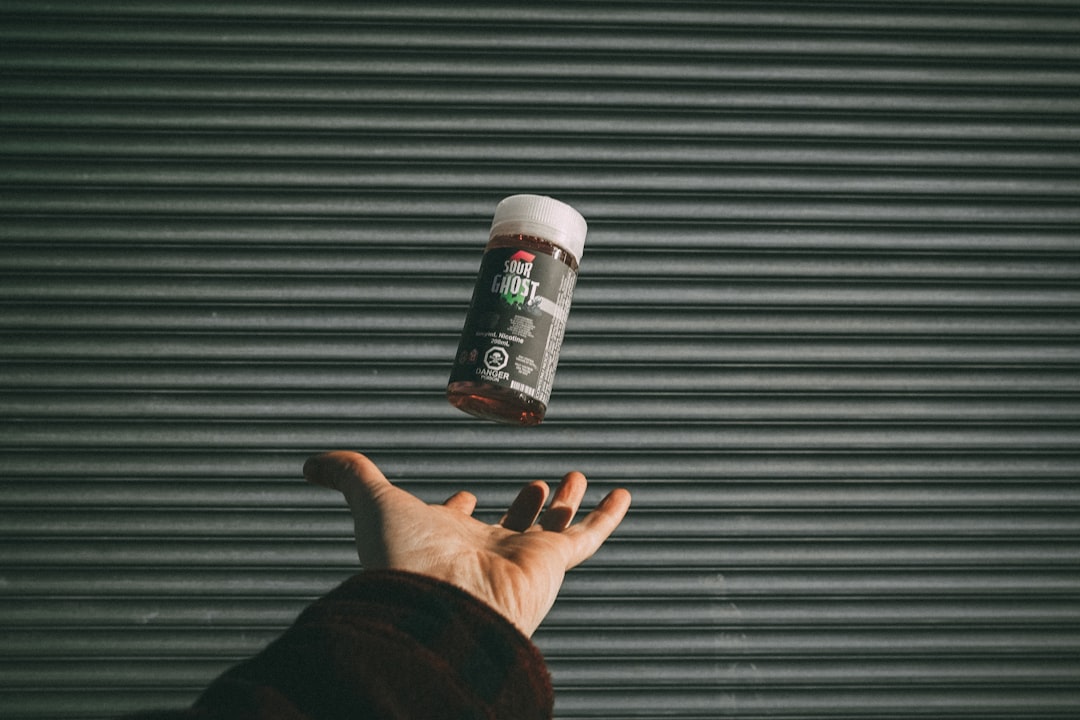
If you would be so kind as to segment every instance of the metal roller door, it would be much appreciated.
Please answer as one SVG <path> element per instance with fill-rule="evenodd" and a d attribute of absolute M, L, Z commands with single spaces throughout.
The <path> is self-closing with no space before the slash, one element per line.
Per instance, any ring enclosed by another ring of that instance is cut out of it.
<path fill-rule="evenodd" d="M 0 716 L 10 720 L 105 717 L 149 706 L 186 704 L 221 669 L 263 647 L 310 601 L 356 570 L 350 522 L 338 498 L 299 480 L 308 453 L 338 447 L 368 452 L 395 481 L 433 502 L 467 486 L 494 517 L 522 481 L 580 468 L 593 482 L 589 503 L 618 483 L 635 493 L 632 514 L 607 547 L 571 577 L 537 641 L 551 662 L 560 719 L 1077 718 L 1080 703 L 1080 2 L 662 2 L 538 3 L 152 2 L 148 0 L 7 0 L 0 8 Z M 549 193 L 580 208 L 591 227 L 548 421 L 533 430 L 487 425 L 452 410 L 441 397 L 495 202 L 513 192 Z"/>

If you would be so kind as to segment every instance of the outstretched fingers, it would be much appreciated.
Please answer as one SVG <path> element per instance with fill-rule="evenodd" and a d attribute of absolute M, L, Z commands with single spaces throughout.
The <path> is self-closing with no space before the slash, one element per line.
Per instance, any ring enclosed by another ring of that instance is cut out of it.
<path fill-rule="evenodd" d="M 531 527 L 540 513 L 550 493 L 550 489 L 547 483 L 538 480 L 526 484 L 518 494 L 499 523 L 508 530 L 519 532 L 523 532 Z"/>
<path fill-rule="evenodd" d="M 601 500 L 597 507 L 578 523 L 566 529 L 560 534 L 569 541 L 566 553 L 566 570 L 575 567 L 591 557 L 617 528 L 629 510 L 631 499 L 630 493 L 622 487 L 611 492 Z"/>
<path fill-rule="evenodd" d="M 476 496 L 469 492 L 465 491 L 459 491 L 446 500 L 443 504 L 444 506 L 458 511 L 466 515 L 471 516 L 477 505 L 478 500 Z"/>
<path fill-rule="evenodd" d="M 557 532 L 565 530 L 570 524 L 576 514 L 585 494 L 587 486 L 586 478 L 582 473 L 574 471 L 566 474 L 553 495 L 549 506 L 540 518 L 539 524 L 542 529 Z"/>

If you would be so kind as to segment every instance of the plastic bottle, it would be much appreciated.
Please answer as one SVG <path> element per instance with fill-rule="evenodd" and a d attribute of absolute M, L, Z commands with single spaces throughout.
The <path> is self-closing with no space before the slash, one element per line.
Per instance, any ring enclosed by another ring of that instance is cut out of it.
<path fill-rule="evenodd" d="M 536 425 L 545 417 L 587 229 L 585 219 L 569 205 L 542 195 L 512 195 L 498 203 L 447 389 L 447 398 L 452 405 L 474 416 L 511 424 Z"/>

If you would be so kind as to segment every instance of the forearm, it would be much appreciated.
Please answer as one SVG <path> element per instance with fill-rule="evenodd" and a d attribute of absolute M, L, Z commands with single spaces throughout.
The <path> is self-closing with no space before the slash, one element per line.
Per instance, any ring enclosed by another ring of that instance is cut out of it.
<path fill-rule="evenodd" d="M 355 576 L 306 609 L 286 632 L 258 655 L 226 672 L 206 690 L 188 716 L 201 719 L 308 720 L 343 717 L 399 719 L 476 717 L 551 720 L 553 696 L 546 665 L 535 646 L 498 613 L 458 588 L 424 576 L 392 571 L 369 571 Z"/>

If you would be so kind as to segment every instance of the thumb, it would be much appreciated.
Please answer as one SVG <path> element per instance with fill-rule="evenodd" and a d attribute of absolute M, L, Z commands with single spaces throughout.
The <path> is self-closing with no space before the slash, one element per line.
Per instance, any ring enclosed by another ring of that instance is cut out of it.
<path fill-rule="evenodd" d="M 304 477 L 309 482 L 339 491 L 344 495 L 354 521 L 356 545 L 361 563 L 366 567 L 387 567 L 386 547 L 380 540 L 383 523 L 383 504 L 379 498 L 386 498 L 393 487 L 374 463 L 366 457 L 358 453 L 345 451 L 335 451 L 314 456 L 308 459 L 304 466 Z"/>
<path fill-rule="evenodd" d="M 341 492 L 349 503 L 370 499 L 391 485 L 376 465 L 364 455 L 349 451 L 334 451 L 310 457 L 304 464 L 303 473 L 306 481 Z"/>

